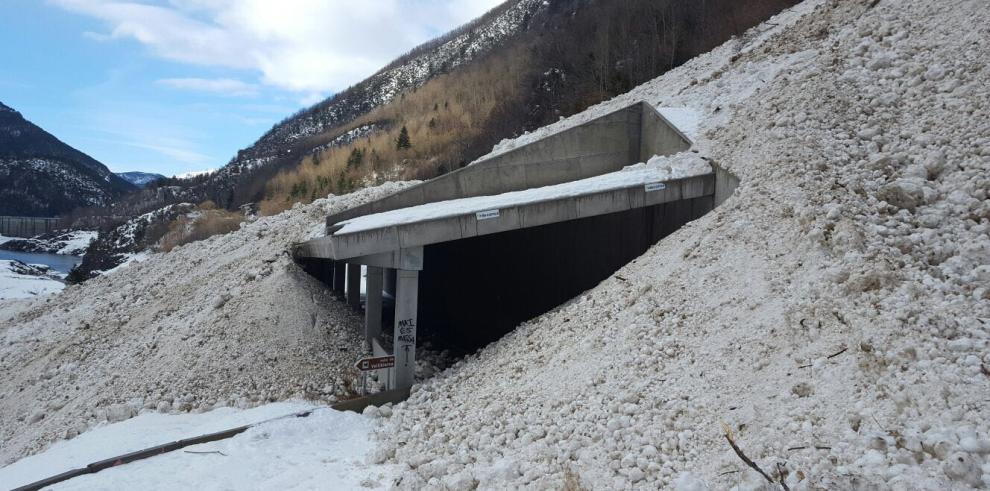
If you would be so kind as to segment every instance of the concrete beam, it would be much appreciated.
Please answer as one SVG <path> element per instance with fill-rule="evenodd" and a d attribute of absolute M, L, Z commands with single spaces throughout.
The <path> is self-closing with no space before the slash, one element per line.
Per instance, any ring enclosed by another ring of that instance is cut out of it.
<path fill-rule="evenodd" d="M 365 333 L 366 339 L 369 343 L 381 334 L 382 318 L 383 268 L 375 266 L 367 266 L 366 293 L 365 316 Z"/>
<path fill-rule="evenodd" d="M 410 247 L 363 256 L 359 256 L 346 259 L 346 262 L 351 263 L 375 266 L 383 268 L 414 270 L 418 271 L 423 269 L 424 258 L 423 247 Z"/>
<path fill-rule="evenodd" d="M 360 293 L 361 265 L 359 264 L 346 264 L 346 275 L 347 285 L 346 298 L 349 306 L 356 310 L 360 310 Z"/>
<path fill-rule="evenodd" d="M 419 270 L 423 268 L 421 257 L 416 254 L 426 245 L 554 223 L 563 219 L 578 219 L 618 212 L 630 209 L 713 195 L 715 191 L 715 173 L 663 182 L 662 186 L 640 185 L 518 205 L 499 209 L 498 217 L 479 219 L 475 213 L 459 215 L 345 234 L 337 234 L 314 240 L 297 248 L 297 254 L 312 253 L 327 253 L 336 259 L 347 259 L 377 266 Z"/>
<path fill-rule="evenodd" d="M 414 384 L 417 327 L 419 271 L 398 270 L 397 275 L 397 295 L 395 303 L 395 315 L 393 348 L 396 361 L 394 370 L 395 386 L 390 388 L 408 388 Z"/>

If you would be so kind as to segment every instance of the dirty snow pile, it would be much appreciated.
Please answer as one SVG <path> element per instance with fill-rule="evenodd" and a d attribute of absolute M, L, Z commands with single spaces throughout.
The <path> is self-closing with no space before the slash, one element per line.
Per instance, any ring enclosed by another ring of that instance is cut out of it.
<path fill-rule="evenodd" d="M 594 289 L 537 318 L 422 385 L 385 420 L 374 460 L 406 466 L 399 487 L 444 489 L 571 488 L 603 489 L 754 490 L 788 489 L 974 489 L 990 487 L 990 189 L 990 11 L 979 0 L 808 1 L 629 94 L 535 133 L 550 134 L 641 98 L 658 107 L 687 107 L 702 114 L 696 150 L 736 174 L 743 182 L 729 201 L 667 238 Z M 752 470 L 731 450 L 726 434 L 774 483 Z"/>
<path fill-rule="evenodd" d="M 74 436 L 99 423 L 122 421 L 144 411 L 173 412 L 199 412 L 223 406 L 252 407 L 265 402 L 297 397 L 312 400 L 331 400 L 345 392 L 350 381 L 345 371 L 361 353 L 363 343 L 354 326 L 362 321 L 340 302 L 332 301 L 325 287 L 295 265 L 288 253 L 292 244 L 323 233 L 325 216 L 394 192 L 406 185 L 391 183 L 345 196 L 331 197 L 244 225 L 239 231 L 182 246 L 166 254 L 152 254 L 145 260 L 41 300 L 0 301 L 0 466 L 38 450 L 53 441 Z"/>
<path fill-rule="evenodd" d="M 151 490 L 156 489 L 320 489 L 331 485 L 335 489 L 383 489 L 390 481 L 389 466 L 367 465 L 365 455 L 372 451 L 374 420 L 355 413 L 340 412 L 299 401 L 268 404 L 250 409 L 220 408 L 201 414 L 144 414 L 123 422 L 98 427 L 74 439 L 57 443 L 47 450 L 0 469 L 0 482 L 7 488 L 25 485 L 61 472 L 84 467 L 90 463 L 169 442 L 248 425 L 253 427 L 230 439 L 190 446 L 173 452 L 68 480 L 51 488 L 60 490 L 127 489 Z M 295 417 L 305 412 L 311 412 L 305 417 Z"/>

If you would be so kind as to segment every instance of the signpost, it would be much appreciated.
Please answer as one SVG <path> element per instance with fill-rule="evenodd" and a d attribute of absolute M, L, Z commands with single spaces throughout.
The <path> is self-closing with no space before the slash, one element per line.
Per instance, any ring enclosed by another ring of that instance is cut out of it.
<path fill-rule="evenodd" d="M 387 356 L 363 358 L 357 361 L 354 367 L 360 371 L 361 371 L 361 394 L 363 395 L 367 393 L 367 372 L 377 370 L 392 368 L 395 366 L 395 355 L 389 355 Z"/>
<path fill-rule="evenodd" d="M 365 358 L 359 360 L 355 365 L 357 369 L 363 372 L 387 368 L 391 368 L 395 366 L 395 356 L 391 355 L 388 356 Z"/>

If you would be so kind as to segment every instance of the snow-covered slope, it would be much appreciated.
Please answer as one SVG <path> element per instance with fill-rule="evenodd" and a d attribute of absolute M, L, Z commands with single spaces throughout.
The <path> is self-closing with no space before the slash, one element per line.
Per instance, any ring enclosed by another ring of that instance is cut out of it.
<path fill-rule="evenodd" d="M 81 206 L 105 205 L 125 193 L 134 190 L 134 186 L 111 172 L 104 165 L 62 142 L 47 132 L 26 120 L 16 111 L 0 103 L 0 215 L 43 216 L 55 216 Z"/>
<path fill-rule="evenodd" d="M 223 406 L 249 407 L 293 397 L 327 401 L 347 393 L 353 381 L 348 371 L 362 351 L 362 339 L 356 332 L 361 319 L 342 303 L 334 301 L 322 285 L 295 265 L 287 252 L 292 244 L 323 233 L 327 215 L 404 188 L 399 184 L 389 184 L 340 197 L 331 197 L 247 224 L 238 231 L 183 246 L 66 289 L 41 301 L 0 301 L 0 466 L 61 438 L 72 437 L 101 422 L 125 420 L 143 410 L 166 412 L 201 411 Z"/>
<path fill-rule="evenodd" d="M 80 256 L 84 254 L 88 246 L 98 235 L 97 231 L 81 230 L 74 231 L 57 231 L 26 239 L 0 237 L 0 250 Z"/>
<path fill-rule="evenodd" d="M 735 195 L 718 209 L 678 231 L 592 290 L 529 323 L 415 390 L 381 429 L 379 459 L 406 465 L 401 487 L 558 488 L 577 485 L 590 489 L 781 490 L 750 469 L 731 449 L 724 432 L 776 482 L 784 472 L 789 489 L 966 489 L 990 487 L 990 233 L 990 125 L 990 50 L 990 18 L 984 1 L 808 1 L 757 29 L 620 98 L 521 139 L 527 141 L 589 119 L 633 100 L 644 99 L 657 106 L 692 108 L 702 115 L 696 148 L 743 179 Z"/>

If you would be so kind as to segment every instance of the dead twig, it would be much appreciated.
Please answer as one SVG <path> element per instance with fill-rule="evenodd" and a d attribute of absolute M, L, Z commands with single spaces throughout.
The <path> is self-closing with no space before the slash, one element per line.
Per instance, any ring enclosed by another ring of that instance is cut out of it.
<path fill-rule="evenodd" d="M 827 356 L 827 359 L 830 359 L 840 355 L 845 352 L 846 352 L 848 348 L 846 346 L 839 351 L 833 354 Z"/>
<path fill-rule="evenodd" d="M 187 450 L 183 452 L 185 453 L 192 454 L 217 454 L 223 456 L 228 456 L 222 452 L 218 451 L 189 451 Z"/>
<path fill-rule="evenodd" d="M 840 355 L 847 351 L 848 349 L 849 348 L 845 347 L 843 348 L 837 352 L 826 356 L 826 359 L 831 359 Z M 798 368 L 809 368 L 813 366 L 813 364 L 807 364 L 798 366 Z"/>
<path fill-rule="evenodd" d="M 619 280 L 624 282 L 628 281 L 627 279 L 621 276 L 617 275 L 614 277 Z"/>
<path fill-rule="evenodd" d="M 734 441 L 731 430 L 728 426 L 723 423 L 724 435 L 731 447 L 739 458 L 746 464 L 765 478 L 769 483 L 773 484 L 776 482 L 754 462 L 744 454 Z M 784 486 L 785 490 L 789 491 L 785 484 Z"/>
<path fill-rule="evenodd" d="M 815 445 L 813 446 L 800 446 L 787 448 L 787 451 L 794 451 L 807 449 L 826 450 L 831 450 L 832 447 L 828 446 L 821 446 Z"/>

